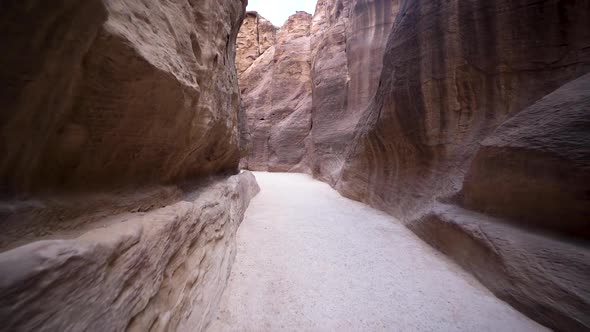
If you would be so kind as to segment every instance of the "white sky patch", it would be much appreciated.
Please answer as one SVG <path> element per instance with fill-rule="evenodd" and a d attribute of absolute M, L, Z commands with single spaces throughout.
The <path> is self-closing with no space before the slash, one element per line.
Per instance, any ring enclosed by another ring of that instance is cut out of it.
<path fill-rule="evenodd" d="M 314 13 L 317 0 L 250 0 L 246 10 L 253 11 L 257 11 L 260 15 L 269 20 L 277 27 L 281 27 L 288 18 L 297 11 L 304 11 L 312 14 Z"/>

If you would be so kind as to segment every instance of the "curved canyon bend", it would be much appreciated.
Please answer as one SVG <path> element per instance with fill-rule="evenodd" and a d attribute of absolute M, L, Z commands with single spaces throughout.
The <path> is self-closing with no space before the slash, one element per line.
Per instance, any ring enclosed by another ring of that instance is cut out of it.
<path fill-rule="evenodd" d="M 383 331 L 387 330 L 410 331 L 542 331 L 547 330 L 498 299 L 458 266 L 430 247 L 393 217 L 360 203 L 342 197 L 328 185 L 301 174 L 255 172 L 261 191 L 252 201 L 237 234 L 238 251 L 228 284 L 221 301 L 219 314 L 208 331 Z"/>

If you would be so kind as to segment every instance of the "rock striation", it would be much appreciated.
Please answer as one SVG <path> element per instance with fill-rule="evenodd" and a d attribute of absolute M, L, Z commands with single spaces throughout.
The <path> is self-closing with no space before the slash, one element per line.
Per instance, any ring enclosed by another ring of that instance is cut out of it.
<path fill-rule="evenodd" d="M 560 331 L 583 331 L 590 328 L 590 295 L 587 291 L 589 266 L 587 243 L 588 215 L 588 134 L 587 77 L 566 84 L 590 71 L 590 32 L 585 26 L 590 10 L 589 3 L 554 1 L 523 3 L 507 1 L 402 1 L 386 47 L 380 82 L 375 95 L 359 122 L 340 177 L 335 186 L 345 196 L 361 200 L 397 216 L 425 240 L 450 256 L 475 275 L 497 295 L 544 325 Z"/>
<path fill-rule="evenodd" d="M 239 160 L 239 139 L 237 130 L 239 99 L 235 69 L 235 42 L 246 3 L 238 0 L 226 0 L 202 4 L 191 1 L 159 2 L 151 0 L 97 0 L 83 1 L 59 0 L 50 6 L 42 1 L 9 1 L 3 3 L 0 15 L 0 39 L 5 48 L 11 51 L 0 54 L 0 81 L 3 87 L 0 97 L 3 106 L 0 112 L 0 186 L 3 192 L 18 193 L 35 193 L 56 188 L 87 190 L 91 188 L 108 188 L 177 181 L 186 178 L 228 170 L 236 171 Z"/>
<path fill-rule="evenodd" d="M 240 81 L 243 107 L 247 121 L 247 129 L 249 133 L 249 151 L 242 163 L 248 170 L 275 171 L 310 172 L 309 149 L 309 136 L 311 129 L 311 70 L 310 61 L 311 51 L 310 37 L 311 15 L 304 12 L 298 12 L 289 18 L 277 35 L 276 44 L 268 49 L 254 61 L 250 67 L 241 74 Z"/>
<path fill-rule="evenodd" d="M 399 0 L 320 0 L 317 5 L 312 26 L 312 69 L 313 91 L 312 129 L 313 152 L 313 176 L 334 186 L 338 180 L 345 161 L 348 148 L 355 135 L 357 124 L 362 117 L 375 93 L 379 82 L 387 38 L 399 9 Z"/>
<path fill-rule="evenodd" d="M 543 324 L 560 331 L 583 331 L 590 328 L 589 260 L 589 155 L 588 77 L 583 76 L 590 71 L 590 29 L 590 3 L 582 1 L 517 1 L 319 0 L 310 26 L 312 99 L 311 129 L 305 151 L 287 144 L 277 145 L 283 155 L 306 153 L 312 174 L 336 188 L 345 196 L 368 203 L 401 219 L 417 234 L 468 269 L 501 298 Z M 263 55 L 249 67 L 250 79 L 241 82 L 252 135 L 253 147 L 249 154 L 247 168 L 263 170 L 299 171 L 295 168 L 273 166 L 270 156 L 279 150 L 271 149 L 272 131 L 290 132 L 263 116 L 272 110 L 273 86 L 286 86 L 267 73 L 275 64 L 276 55 Z M 305 136 L 301 128 L 291 127 Z"/>
<path fill-rule="evenodd" d="M 250 67 L 255 60 L 263 54 L 266 50 L 274 45 L 276 41 L 276 34 L 277 28 L 269 21 L 264 18 L 254 11 L 248 11 L 240 28 L 237 38 L 236 63 L 238 74 L 239 76 Z"/>
<path fill-rule="evenodd" d="M 554 1 L 533 2 L 528 7 L 512 1 L 476 1 L 467 3 L 460 1 L 402 1 L 398 15 L 387 44 L 379 87 L 368 111 L 358 123 L 353 148 L 349 151 L 342 176 L 336 187 L 345 195 L 367 202 L 407 220 L 417 216 L 439 197 L 451 195 L 459 190 L 469 164 L 483 139 L 508 118 L 569 81 L 590 71 L 590 33 L 585 25 L 590 13 L 589 3 Z"/>
<path fill-rule="evenodd" d="M 237 35 L 248 1 L 238 0 L 207 1 L 103 0 L 7 1 L 0 4 L 0 40 L 7 51 L 0 54 L 0 103 L 0 209 L 0 320 L 5 331 L 192 331 L 204 329 L 213 316 L 230 271 L 235 253 L 235 234 L 248 203 L 259 190 L 253 175 L 247 172 L 236 175 L 240 158 L 239 113 L 240 96 L 235 61 Z"/>
<path fill-rule="evenodd" d="M 253 175 L 246 172 L 226 179 L 216 180 L 195 190 L 185 191 L 177 202 L 146 212 L 125 213 L 98 220 L 91 225 L 92 229 L 72 238 L 62 236 L 58 239 L 38 241 L 0 254 L 0 318 L 4 330 L 11 331 L 202 331 L 212 318 L 227 281 L 236 252 L 235 234 L 250 200 L 260 190 Z"/>

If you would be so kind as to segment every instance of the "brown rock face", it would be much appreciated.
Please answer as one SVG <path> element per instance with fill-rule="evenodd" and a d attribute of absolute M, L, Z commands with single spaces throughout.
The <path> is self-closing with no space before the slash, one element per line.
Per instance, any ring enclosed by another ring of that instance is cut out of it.
<path fill-rule="evenodd" d="M 590 240 L 590 73 L 565 85 L 503 123 L 494 133 L 484 140 L 472 163 L 464 183 L 461 199 L 464 206 L 489 214 L 506 217 L 519 222 L 551 229 Z"/>
<path fill-rule="evenodd" d="M 429 206 L 435 198 L 458 191 L 467 167 L 480 142 L 511 114 L 519 111 L 568 81 L 590 71 L 590 31 L 586 26 L 590 13 L 590 3 L 582 1 L 547 1 L 530 3 L 527 7 L 516 1 L 483 1 L 403 1 L 387 45 L 380 85 L 366 115 L 360 120 L 354 145 L 347 158 L 342 177 L 336 187 L 345 195 L 362 200 L 405 219 L 411 219 Z"/>
<path fill-rule="evenodd" d="M 269 48 L 275 44 L 277 28 L 269 21 L 262 17 L 256 12 L 247 12 L 237 37 L 236 65 L 239 76 L 251 66 L 253 62 L 265 52 Z"/>
<path fill-rule="evenodd" d="M 309 161 L 309 135 L 311 128 L 311 100 L 310 35 L 311 15 L 304 12 L 299 12 L 290 17 L 278 34 L 276 45 L 267 49 L 242 75 L 240 79 L 243 105 L 246 114 L 250 141 L 249 153 L 243 162 L 245 167 L 251 170 L 310 172 Z"/>
<path fill-rule="evenodd" d="M 231 177 L 223 176 L 226 171 L 236 173 L 240 156 L 238 128 L 239 91 L 235 63 L 235 42 L 247 1 L 235 0 L 208 1 L 106 0 L 84 0 L 28 1 L 6 0 L 0 4 L 0 40 L 5 51 L 0 54 L 0 221 L 0 331 L 196 331 L 204 329 L 214 314 L 235 256 L 235 234 L 249 201 L 259 191 L 253 174 L 246 172 Z"/>
<path fill-rule="evenodd" d="M 312 27 L 312 47 L 313 109 L 312 113 L 313 123 L 312 137 L 314 150 L 313 173 L 315 177 L 334 185 L 340 176 L 348 148 L 355 134 L 355 129 L 359 120 L 366 111 L 368 105 L 375 93 L 381 72 L 386 41 L 399 8 L 399 0 L 320 0 L 317 5 Z"/>
<path fill-rule="evenodd" d="M 253 174 L 246 172 L 226 179 L 217 180 L 194 191 L 184 191 L 177 201 L 145 213 L 126 213 L 98 220 L 90 229 L 71 238 L 38 241 L 0 254 L 0 317 L 3 331 L 202 331 L 212 319 L 224 288 L 236 254 L 235 234 L 250 200 L 259 190 Z"/>
<path fill-rule="evenodd" d="M 278 47 L 257 59 L 244 75 L 244 105 L 252 132 L 252 146 L 247 167 L 252 169 L 294 171 L 298 168 L 276 167 L 276 156 L 306 156 L 314 176 L 333 185 L 344 195 L 370 204 L 402 218 L 413 231 L 475 274 L 494 293 L 538 321 L 556 330 L 581 331 L 590 329 L 589 256 L 587 244 L 590 215 L 589 95 L 590 67 L 590 3 L 586 1 L 515 1 L 403 0 L 397 1 L 319 0 L 311 25 L 312 128 L 306 152 L 298 146 L 270 143 L 286 133 L 303 131 L 267 119 L 273 112 L 276 89 L 290 86 L 276 79 L 276 60 L 285 61 Z"/>
<path fill-rule="evenodd" d="M 9 1 L 3 3 L 0 15 L 0 39 L 4 48 L 11 51 L 0 54 L 0 81 L 3 87 L 0 97 L 3 106 L 0 112 L 0 182 L 4 192 L 36 192 L 56 188 L 87 189 L 93 187 L 107 188 L 176 180 L 192 176 L 237 169 L 239 157 L 237 119 L 239 94 L 234 66 L 235 41 L 245 4 L 237 0 L 225 0 L 204 4 L 186 0 L 173 2 L 156 2 L 152 0 L 97 0 L 83 1 L 60 0 L 50 5 L 43 1 Z"/>
<path fill-rule="evenodd" d="M 578 1 L 515 2 L 511 1 L 403 1 L 386 47 L 380 85 L 367 111 L 358 122 L 342 175 L 335 186 L 344 195 L 364 201 L 398 216 L 420 236 L 472 272 L 497 295 L 541 323 L 559 331 L 584 331 L 590 329 L 589 258 L 588 241 L 590 144 L 589 138 L 588 75 L 566 84 L 590 71 L 590 31 L 586 26 L 590 13 L 590 3 Z M 562 235 L 579 237 L 574 242 Z"/>

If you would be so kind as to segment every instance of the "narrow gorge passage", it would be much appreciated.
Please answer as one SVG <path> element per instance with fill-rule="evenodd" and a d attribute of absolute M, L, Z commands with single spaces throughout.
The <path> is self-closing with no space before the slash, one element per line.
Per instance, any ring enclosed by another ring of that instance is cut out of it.
<path fill-rule="evenodd" d="M 328 185 L 302 174 L 254 173 L 262 191 L 252 201 L 237 235 L 238 251 L 229 282 L 221 301 L 219 314 L 209 327 L 210 331 L 339 330 L 455 331 L 540 331 L 545 329 L 495 297 L 470 275 L 416 237 L 413 233 L 392 217 L 362 204 L 342 197 Z"/>

